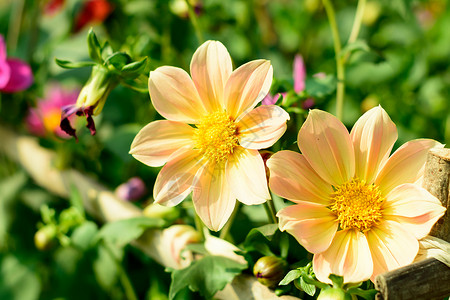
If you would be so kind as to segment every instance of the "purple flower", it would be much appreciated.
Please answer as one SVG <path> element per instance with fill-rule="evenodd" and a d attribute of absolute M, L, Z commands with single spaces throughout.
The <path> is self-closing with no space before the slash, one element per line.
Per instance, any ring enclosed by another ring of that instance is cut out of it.
<path fill-rule="evenodd" d="M 118 197 L 125 200 L 132 201 L 138 200 L 140 198 L 147 192 L 147 190 L 143 181 L 138 177 L 133 177 L 126 182 L 117 187 L 116 191 L 115 192 Z"/>
<path fill-rule="evenodd" d="M 31 85 L 33 81 L 33 77 L 31 69 L 29 65 L 20 59 L 7 57 L 6 45 L 4 39 L 2 35 L 0 35 L 0 92 L 11 93 L 22 91 L 26 89 Z"/>

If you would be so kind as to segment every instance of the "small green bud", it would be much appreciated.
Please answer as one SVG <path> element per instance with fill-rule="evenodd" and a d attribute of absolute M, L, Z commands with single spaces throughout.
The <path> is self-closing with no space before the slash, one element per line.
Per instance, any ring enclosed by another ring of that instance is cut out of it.
<path fill-rule="evenodd" d="M 169 221 L 173 221 L 179 217 L 179 209 L 175 207 L 169 207 L 160 205 L 156 203 L 153 203 L 144 208 L 143 213 L 145 216 L 153 218 L 161 218 Z"/>
<path fill-rule="evenodd" d="M 35 234 L 34 239 L 35 245 L 38 249 L 42 251 L 51 249 L 55 244 L 57 230 L 54 224 L 49 224 L 39 229 Z"/>
<path fill-rule="evenodd" d="M 324 289 L 321 291 L 317 299 L 318 300 L 352 300 L 351 295 L 348 294 L 342 289 L 334 287 L 329 287 L 331 288 Z"/>
<path fill-rule="evenodd" d="M 284 277 L 286 273 L 287 267 L 287 262 L 280 258 L 273 256 L 264 256 L 259 259 L 256 263 L 253 269 L 253 274 L 257 277 L 258 281 L 265 285 L 269 287 L 273 287 L 277 285 Z"/>

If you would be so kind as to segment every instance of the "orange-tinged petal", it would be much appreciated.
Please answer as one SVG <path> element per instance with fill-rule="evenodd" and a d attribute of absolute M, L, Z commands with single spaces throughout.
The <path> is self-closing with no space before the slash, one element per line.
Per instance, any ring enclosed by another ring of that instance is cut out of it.
<path fill-rule="evenodd" d="M 386 195 L 397 186 L 404 183 L 413 183 L 423 176 L 424 168 L 428 151 L 432 148 L 437 147 L 443 147 L 443 145 L 436 141 L 429 139 L 417 139 L 406 143 L 396 150 L 379 172 L 375 181 L 375 184 L 379 186 L 383 194 Z"/>
<path fill-rule="evenodd" d="M 344 283 L 355 282 L 360 282 L 369 279 L 373 271 L 373 265 L 369 246 L 366 237 L 361 232 L 354 230 L 345 230 L 337 232 L 329 248 L 324 252 L 319 254 L 315 254 L 313 260 L 313 267 L 315 274 L 320 281 L 328 283 L 332 283 L 328 277 L 331 274 L 335 274 L 344 277 Z"/>
<path fill-rule="evenodd" d="M 440 217 L 442 217 L 446 209 L 441 205 L 440 201 L 426 190 L 414 184 L 402 184 L 391 191 L 386 197 L 386 201 L 383 206 L 383 215 L 385 219 L 395 221 L 401 224 L 404 229 L 408 231 L 416 237 L 416 239 L 420 239 L 428 235 L 432 227 Z"/>
<path fill-rule="evenodd" d="M 239 146 L 235 151 L 226 166 L 226 177 L 231 189 L 238 200 L 244 204 L 251 205 L 264 203 L 270 197 L 268 189 L 264 163 L 261 156 L 257 150 L 245 149 Z"/>
<path fill-rule="evenodd" d="M 281 210 L 277 213 L 277 217 L 279 217 L 279 227 L 281 231 L 286 231 L 296 238 L 299 243 L 307 250 L 312 253 L 320 253 L 326 250 L 330 245 L 338 228 L 338 222 L 335 215 L 330 210 L 324 206 L 319 204 L 308 202 L 300 202 L 297 204 L 289 206 Z"/>
<path fill-rule="evenodd" d="M 129 153 L 133 155 L 133 157 L 145 164 L 154 167 L 161 166 L 166 163 L 169 157 L 178 149 L 183 148 L 187 151 L 191 149 L 183 147 L 188 146 L 192 149 L 194 145 L 193 139 L 194 129 L 190 126 L 184 123 L 165 120 L 151 122 L 141 129 L 134 139 Z"/>
<path fill-rule="evenodd" d="M 193 192 L 193 202 L 197 214 L 208 228 L 214 231 L 218 231 L 225 225 L 234 209 L 236 202 L 236 197 L 232 192 L 230 185 L 226 179 L 224 170 L 222 166 L 212 163 L 207 163 L 199 171 L 197 175 Z"/>
<path fill-rule="evenodd" d="M 193 184 L 197 171 L 203 163 L 200 159 L 199 152 L 194 150 L 188 151 L 181 149 L 174 153 L 169 159 L 168 163 L 162 168 L 157 177 L 154 187 L 153 193 L 155 201 L 160 204 L 168 206 L 173 206 L 179 203 L 191 192 Z"/>
<path fill-rule="evenodd" d="M 155 71 L 150 72 L 149 85 L 149 90 L 152 103 L 156 110 L 164 117 L 169 120 L 190 123 L 197 123 L 200 118 L 206 114 L 206 109 L 200 98 L 193 82 L 187 73 L 183 70 L 179 68 L 168 66 L 158 67 Z"/>
<path fill-rule="evenodd" d="M 330 196 L 333 191 L 331 185 L 324 181 L 312 168 L 303 155 L 288 150 L 278 152 L 271 156 L 267 163 L 270 173 L 269 185 L 272 191 L 277 195 L 295 202 L 302 201 L 309 201 L 328 205 Z"/>
<path fill-rule="evenodd" d="M 384 221 L 383 223 L 367 232 L 366 234 L 373 260 L 374 269 L 371 278 L 373 282 L 377 275 L 406 265 L 411 263 L 418 252 L 419 248 L 419 244 L 416 238 L 411 234 L 403 229 L 401 224 L 389 221 Z"/>
<path fill-rule="evenodd" d="M 298 135 L 298 146 L 301 151 L 314 170 L 325 180 L 329 183 L 336 186 L 346 182 L 353 177 L 355 170 L 355 162 L 353 146 L 351 142 L 350 136 L 345 126 L 334 116 L 326 112 L 315 109 L 310 111 L 306 121 L 301 128 Z"/>
<path fill-rule="evenodd" d="M 224 45 L 218 41 L 207 41 L 200 46 L 193 55 L 190 66 L 191 75 L 199 94 L 205 105 L 209 111 L 216 111 L 224 107 L 224 91 L 225 85 L 232 71 L 232 64 L 230 55 Z"/>
<path fill-rule="evenodd" d="M 236 119 L 243 113 L 251 109 L 266 96 L 269 91 L 273 77 L 273 69 L 269 61 L 260 59 L 249 62 L 241 66 L 232 72 L 226 84 L 224 92 L 225 96 L 225 107 L 229 115 Z"/>
<path fill-rule="evenodd" d="M 369 184 L 373 183 L 380 168 L 387 160 L 394 144 L 397 139 L 397 130 L 395 125 L 385 111 L 381 106 L 377 106 L 366 112 L 355 124 L 350 134 L 354 146 L 356 167 L 355 174 L 359 179 L 364 180 Z"/>
<path fill-rule="evenodd" d="M 265 105 L 257 108 L 244 115 L 244 116 L 237 121 L 237 125 L 239 132 L 239 143 L 242 147 L 250 149 L 263 149 L 271 146 L 283 135 L 287 128 L 286 121 L 290 118 L 288 113 L 279 106 L 271 105 L 269 106 Z"/>

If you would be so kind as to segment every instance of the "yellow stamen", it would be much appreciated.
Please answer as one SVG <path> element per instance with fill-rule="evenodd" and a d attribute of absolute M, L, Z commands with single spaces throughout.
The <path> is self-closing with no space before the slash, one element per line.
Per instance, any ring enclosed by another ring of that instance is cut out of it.
<path fill-rule="evenodd" d="M 353 179 L 335 188 L 335 190 L 331 197 L 332 201 L 330 208 L 336 214 L 339 221 L 341 229 L 357 229 L 362 232 L 365 232 L 371 229 L 374 225 L 378 224 L 382 217 L 382 205 L 384 200 L 378 187 L 373 184 L 368 185 L 364 180 Z"/>
<path fill-rule="evenodd" d="M 195 136 L 196 146 L 194 147 L 201 151 L 205 158 L 216 161 L 218 163 L 223 163 L 238 145 L 238 129 L 233 119 L 225 112 L 221 112 L 219 111 L 206 116 L 196 125 Z"/>

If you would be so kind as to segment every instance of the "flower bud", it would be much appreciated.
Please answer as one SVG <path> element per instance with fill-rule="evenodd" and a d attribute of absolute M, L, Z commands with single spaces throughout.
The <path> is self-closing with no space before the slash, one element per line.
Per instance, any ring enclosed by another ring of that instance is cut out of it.
<path fill-rule="evenodd" d="M 35 245 L 40 251 L 49 250 L 51 247 L 55 245 L 55 240 L 57 231 L 55 226 L 53 224 L 49 224 L 39 229 L 35 234 L 34 239 Z"/>
<path fill-rule="evenodd" d="M 145 184 L 139 177 L 135 177 L 131 178 L 126 182 L 117 187 L 116 191 L 115 189 L 115 194 L 120 198 L 129 201 L 135 201 L 142 197 L 147 191 Z"/>
<path fill-rule="evenodd" d="M 177 219 L 179 216 L 179 212 L 178 208 L 174 207 L 171 207 L 160 205 L 156 203 L 152 203 L 144 208 L 143 213 L 145 216 L 153 218 L 161 218 L 169 221 L 173 221 Z"/>
<path fill-rule="evenodd" d="M 333 287 L 329 287 L 331 288 L 324 289 L 321 291 L 317 299 L 318 300 L 350 300 L 352 299 L 351 295 L 348 294 L 343 290 L 339 288 Z"/>
<path fill-rule="evenodd" d="M 280 258 L 273 256 L 264 256 L 259 259 L 256 263 L 253 269 L 253 274 L 257 277 L 258 281 L 265 285 L 269 287 L 273 287 L 277 285 L 284 277 L 286 273 L 287 266 L 287 262 Z"/>

